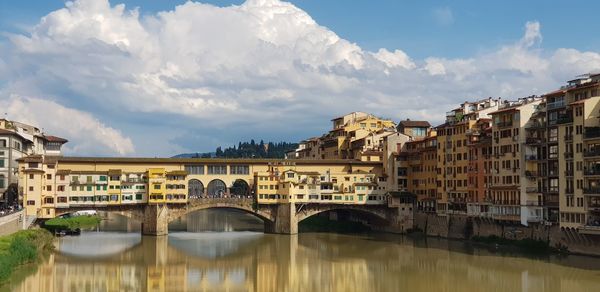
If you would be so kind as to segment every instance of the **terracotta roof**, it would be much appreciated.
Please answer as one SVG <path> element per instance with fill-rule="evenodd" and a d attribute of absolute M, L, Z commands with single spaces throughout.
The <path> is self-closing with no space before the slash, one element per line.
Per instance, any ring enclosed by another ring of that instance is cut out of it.
<path fill-rule="evenodd" d="M 48 136 L 44 135 L 43 137 L 46 141 L 51 142 L 64 143 L 62 144 L 69 142 L 66 139 L 55 136 Z"/>
<path fill-rule="evenodd" d="M 407 127 L 427 127 L 427 128 L 431 127 L 431 124 L 427 121 L 418 121 L 406 120 L 402 120 L 404 121 L 400 121 L 398 125 L 400 126 Z"/>

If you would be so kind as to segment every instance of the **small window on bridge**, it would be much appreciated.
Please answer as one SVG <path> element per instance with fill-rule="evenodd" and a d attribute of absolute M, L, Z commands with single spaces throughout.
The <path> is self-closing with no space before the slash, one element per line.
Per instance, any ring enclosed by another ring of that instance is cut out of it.
<path fill-rule="evenodd" d="M 243 175 L 249 174 L 249 166 L 247 165 L 231 165 L 230 168 L 230 174 L 234 174 Z"/>
<path fill-rule="evenodd" d="M 185 170 L 188 174 L 193 175 L 200 175 L 204 174 L 204 165 L 185 165 Z"/>

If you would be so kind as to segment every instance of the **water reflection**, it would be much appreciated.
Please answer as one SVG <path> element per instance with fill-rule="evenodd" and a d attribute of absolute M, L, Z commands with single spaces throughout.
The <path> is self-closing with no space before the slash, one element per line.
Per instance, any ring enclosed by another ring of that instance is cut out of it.
<path fill-rule="evenodd" d="M 549 257 L 543 260 L 499 255 L 477 248 L 465 249 L 463 243 L 440 240 L 414 241 L 405 237 L 390 235 L 359 236 L 328 234 L 301 234 L 297 236 L 270 235 L 254 232 L 213 232 L 205 233 L 173 232 L 167 237 L 143 237 L 135 233 L 95 232 L 61 240 L 57 251 L 41 264 L 36 272 L 19 283 L 11 283 L 10 290 L 19 291 L 529 291 L 596 291 L 600 278 L 600 272 L 556 264 L 565 260 Z M 589 262 L 597 259 L 571 257 Z"/>

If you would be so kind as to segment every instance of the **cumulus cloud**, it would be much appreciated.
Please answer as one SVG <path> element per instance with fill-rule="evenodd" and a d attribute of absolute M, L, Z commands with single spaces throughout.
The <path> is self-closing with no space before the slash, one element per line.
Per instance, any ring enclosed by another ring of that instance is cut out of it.
<path fill-rule="evenodd" d="M 28 98 L 16 96 L 10 96 L 10 98 L 4 100 L 0 99 L 0 107 L 6 113 L 11 120 L 15 120 L 40 127 L 48 135 L 55 135 L 69 138 L 70 142 L 64 146 L 67 153 L 92 153 L 98 155 L 123 155 L 132 154 L 134 151 L 133 143 L 130 139 L 123 136 L 121 132 L 105 125 L 89 114 L 62 106 L 52 101 L 38 98 Z"/>
<path fill-rule="evenodd" d="M 306 12 L 289 3 L 276 0 L 249 0 L 241 5 L 221 7 L 195 2 L 187 2 L 171 10 L 145 16 L 121 4 L 112 5 L 106 0 L 79 0 L 47 15 L 28 33 L 11 35 L 9 43 L 0 49 L 0 75 L 4 74 L 5 83 L 0 83 L 1 92 L 23 96 L 52 96 L 53 103 L 110 123 L 113 127 L 126 129 L 122 134 L 113 129 L 114 145 L 109 148 L 120 154 L 132 152 L 134 148 L 125 136 L 135 137 L 137 155 L 170 155 L 149 146 L 154 139 L 166 140 L 177 145 L 165 148 L 198 151 L 214 149 L 213 141 L 235 143 L 238 139 L 262 137 L 280 140 L 295 140 L 320 133 L 327 128 L 330 117 L 356 110 L 364 110 L 395 119 L 406 118 L 440 121 L 445 111 L 466 100 L 491 96 L 514 98 L 551 90 L 575 75 L 600 68 L 600 54 L 567 48 L 550 51 L 542 49 L 541 23 L 528 21 L 521 39 L 484 53 L 465 58 L 448 58 L 433 56 L 420 60 L 412 58 L 400 48 L 383 48 L 371 53 L 314 21 Z M 446 22 L 454 21 L 452 11 L 448 9 L 441 13 Z M 51 120 L 51 113 L 40 111 L 31 114 L 40 115 L 39 119 Z M 67 134 L 72 141 L 86 129 Z M 81 138 L 73 146 L 76 153 L 80 143 L 90 143 Z M 192 135 L 209 139 L 187 139 Z M 96 127 L 106 127 L 95 119 Z"/>

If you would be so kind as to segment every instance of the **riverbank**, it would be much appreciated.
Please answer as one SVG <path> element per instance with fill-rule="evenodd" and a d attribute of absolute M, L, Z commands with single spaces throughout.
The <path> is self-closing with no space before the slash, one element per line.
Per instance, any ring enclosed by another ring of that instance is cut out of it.
<path fill-rule="evenodd" d="M 96 227 L 100 223 L 101 219 L 99 216 L 84 216 L 76 216 L 64 218 L 54 218 L 46 221 L 42 226 L 52 232 L 57 231 L 74 231 L 78 229 L 86 229 Z"/>
<path fill-rule="evenodd" d="M 29 230 L 22 230 L 10 235 L 0 237 L 0 283 L 6 281 L 17 268 L 21 265 L 35 261 L 42 252 L 52 247 L 53 235 L 45 229 L 31 229 Z"/>

